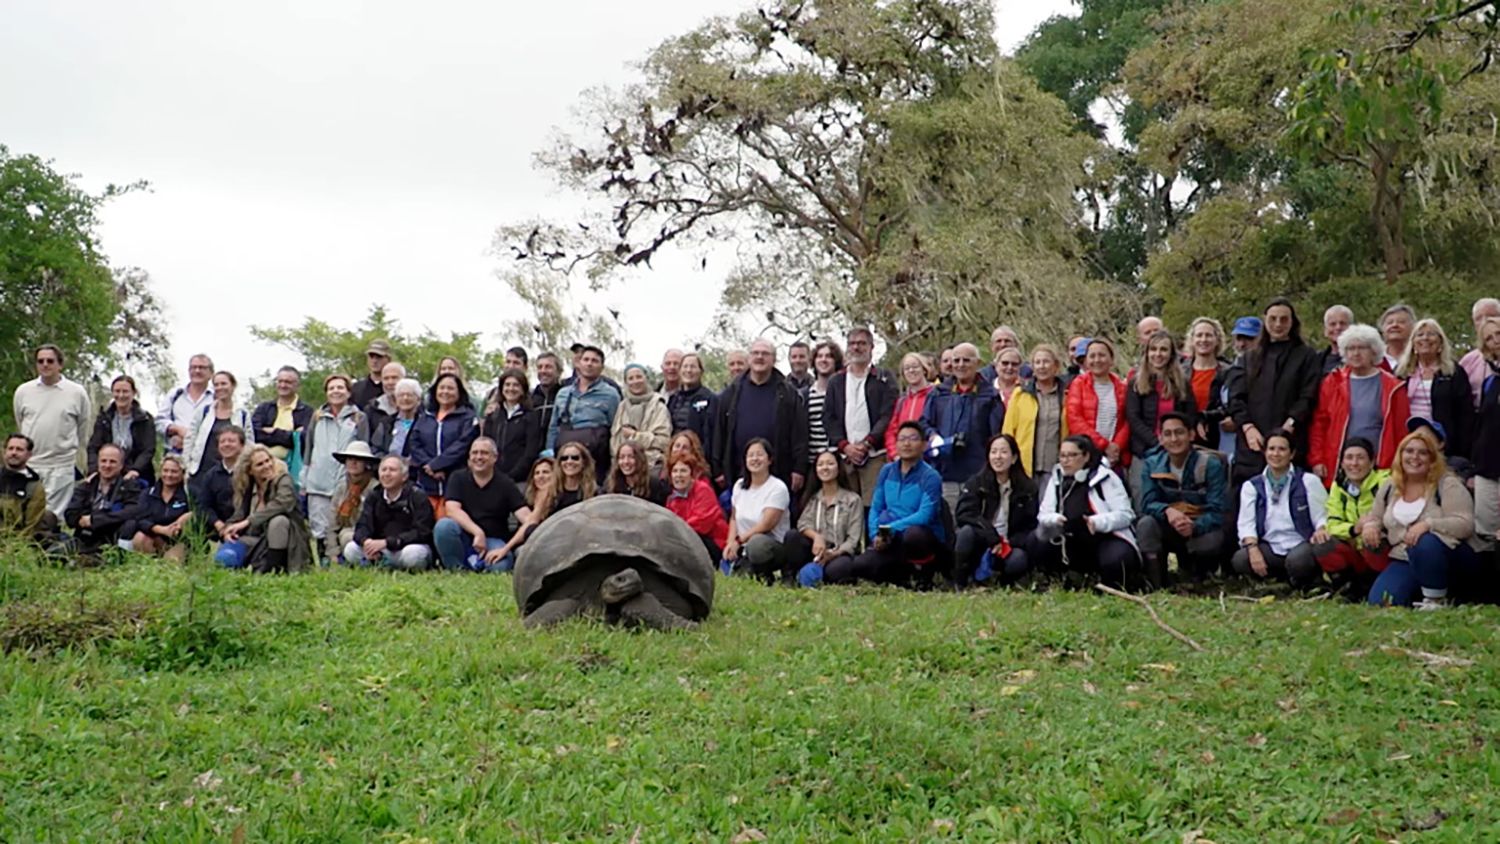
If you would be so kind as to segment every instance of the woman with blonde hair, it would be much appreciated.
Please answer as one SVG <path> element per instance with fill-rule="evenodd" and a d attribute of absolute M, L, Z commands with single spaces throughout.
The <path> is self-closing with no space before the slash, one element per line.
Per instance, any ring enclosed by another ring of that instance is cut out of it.
<path fill-rule="evenodd" d="M 224 540 L 214 559 L 225 567 L 236 568 L 247 567 L 256 572 L 299 572 L 309 568 L 312 557 L 310 534 L 298 504 L 295 488 L 285 464 L 274 456 L 266 445 L 257 444 L 247 450 L 236 467 L 234 474 L 236 513 L 221 534 Z"/>
<path fill-rule="evenodd" d="M 1468 459 L 1471 451 L 1474 403 L 1471 384 L 1467 373 L 1458 367 L 1446 334 L 1436 319 L 1426 318 L 1418 321 L 1412 329 L 1411 339 L 1396 366 L 1394 374 L 1405 381 L 1411 418 L 1431 420 L 1439 424 L 1443 431 L 1442 446 L 1446 457 Z"/>
<path fill-rule="evenodd" d="M 890 422 L 885 433 L 885 451 L 888 457 L 896 454 L 896 435 L 901 423 L 908 421 L 920 421 L 928 398 L 933 388 L 938 373 L 928 357 L 923 354 L 912 352 L 904 355 L 900 362 L 901 391 L 895 402 Z"/>
<path fill-rule="evenodd" d="M 1021 465 L 1028 477 L 1044 477 L 1056 466 L 1061 443 L 1069 436 L 1066 403 L 1067 386 L 1064 380 L 1065 361 L 1059 350 L 1053 345 L 1044 343 L 1034 347 L 1031 355 L 1032 376 L 1015 389 L 1007 402 L 1007 411 L 1000 433 L 1008 435 L 1017 443 Z"/>
<path fill-rule="evenodd" d="M 1482 320 L 1479 331 L 1479 347 L 1485 368 L 1480 391 L 1473 452 L 1476 533 L 1485 541 L 1492 542 L 1500 531 L 1500 317 Z"/>
<path fill-rule="evenodd" d="M 180 562 L 186 558 L 187 546 L 181 542 L 182 532 L 193 516 L 186 487 L 186 466 L 178 455 L 163 456 L 159 479 L 140 497 L 133 519 L 119 534 L 121 539 L 128 540 L 136 552 L 161 556 Z"/>
<path fill-rule="evenodd" d="M 1187 358 L 1184 364 L 1185 376 L 1199 411 L 1195 437 L 1197 444 L 1232 454 L 1235 431 L 1225 429 L 1227 414 L 1225 410 L 1228 400 L 1228 377 L 1233 364 L 1223 359 L 1225 336 L 1221 323 L 1210 317 L 1200 317 L 1193 320 L 1189 327 L 1186 339 Z"/>

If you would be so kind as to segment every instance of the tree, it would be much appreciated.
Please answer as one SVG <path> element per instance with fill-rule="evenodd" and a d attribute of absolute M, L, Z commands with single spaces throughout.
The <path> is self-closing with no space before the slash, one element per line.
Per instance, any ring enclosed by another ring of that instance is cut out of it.
<path fill-rule="evenodd" d="M 997 54 L 990 5 L 982 0 L 778 0 L 732 20 L 717 19 L 654 50 L 644 62 L 645 83 L 595 95 L 588 119 L 601 133 L 589 139 L 564 138 L 539 158 L 565 185 L 594 195 L 606 208 L 595 217 L 559 227 L 534 220 L 501 230 L 517 259 L 567 271 L 582 270 L 597 285 L 621 268 L 646 265 L 668 245 L 734 241 L 740 260 L 726 282 L 725 307 L 765 314 L 768 323 L 797 334 L 868 322 L 896 348 L 987 332 L 997 319 L 1037 314 L 1021 333 L 1054 337 L 1066 325 L 1092 317 L 1058 308 L 1058 321 L 1034 307 L 1052 291 L 1070 294 L 1072 303 L 1098 301 L 1101 318 L 1130 303 L 1129 291 L 1090 283 L 1081 271 L 1075 191 L 1091 178 L 1098 146 L 1075 131 L 1067 110 Z"/>
<path fill-rule="evenodd" d="M 623 362 L 632 352 L 633 346 L 626 337 L 617 312 L 611 310 L 607 317 L 573 300 L 571 280 L 566 273 L 539 265 L 535 265 L 522 269 L 511 269 L 499 275 L 518 301 L 530 309 L 530 317 L 518 317 L 506 322 L 507 334 L 535 353 L 545 350 L 560 353 L 576 342 L 589 342 L 606 351 L 609 362 Z M 497 249 L 504 249 L 503 243 L 497 243 Z"/>
<path fill-rule="evenodd" d="M 58 173 L 51 162 L 32 155 L 15 155 L 0 144 L 0 313 L 0 382 L 13 385 L 34 376 L 31 352 L 40 344 L 51 343 L 63 349 L 71 374 L 89 376 L 113 367 L 125 367 L 144 375 L 168 367 L 166 338 L 160 308 L 150 289 L 148 273 L 137 268 L 112 270 L 97 235 L 98 210 L 110 200 L 146 185 L 107 186 L 99 195 L 89 194 L 77 185 L 77 176 Z"/>

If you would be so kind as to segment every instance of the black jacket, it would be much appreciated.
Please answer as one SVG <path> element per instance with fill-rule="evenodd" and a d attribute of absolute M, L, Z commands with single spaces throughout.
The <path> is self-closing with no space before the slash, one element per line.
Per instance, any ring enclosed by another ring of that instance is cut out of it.
<path fill-rule="evenodd" d="M 369 426 L 369 444 L 373 453 L 378 456 L 385 456 L 389 453 L 393 437 L 393 430 L 398 417 L 376 410 L 377 415 L 367 412 L 367 419 Z M 410 457 L 413 437 L 410 431 L 403 445 L 403 450 L 400 456 Z M 413 432 L 415 428 L 415 419 L 413 425 Z"/>
<path fill-rule="evenodd" d="M 555 407 L 557 397 L 562 387 L 560 382 L 549 387 L 537 383 L 532 390 L 531 400 L 532 408 L 539 413 L 539 426 L 545 440 L 545 432 L 549 429 Z"/>
<path fill-rule="evenodd" d="M 1335 345 L 1318 353 L 1319 367 L 1323 376 L 1325 376 L 1342 366 L 1343 362 L 1336 345 Z"/>
<path fill-rule="evenodd" d="M 262 430 L 275 424 L 278 407 L 275 399 L 258 404 L 251 413 L 251 422 L 254 432 L 247 432 L 256 444 L 289 448 L 293 447 L 293 431 L 276 430 L 269 432 Z M 313 415 L 313 408 L 299 399 L 293 409 L 292 415 L 293 429 L 305 431 Z"/>
<path fill-rule="evenodd" d="M 792 473 L 803 469 L 808 463 L 806 418 L 797 392 L 778 370 L 772 369 L 769 380 L 776 391 L 773 451 L 775 458 L 770 472 L 790 487 Z M 712 453 L 718 455 L 719 473 L 731 484 L 740 477 L 743 454 L 735 454 L 735 435 L 738 423 L 738 402 L 744 382 L 749 377 L 747 373 L 734 380 L 721 396 L 721 409 L 715 432 L 715 445 Z"/>
<path fill-rule="evenodd" d="M 162 501 L 159 487 L 153 484 L 146 492 L 142 493 L 132 517 L 140 531 L 147 532 L 153 527 L 170 525 L 191 510 L 188 493 L 184 487 L 180 487 L 169 501 Z"/>
<path fill-rule="evenodd" d="M 1139 395 L 1133 379 L 1126 385 L 1126 416 L 1130 432 L 1130 453 L 1137 457 L 1143 456 L 1159 445 L 1155 429 L 1157 422 L 1158 398 L 1156 392 L 1145 396 Z M 1173 404 L 1173 411 L 1185 414 L 1191 419 L 1190 428 L 1196 425 L 1197 413 L 1196 398 L 1189 388 L 1185 398 L 1176 399 Z"/>
<path fill-rule="evenodd" d="M 961 529 L 966 526 L 977 528 L 991 545 L 995 541 L 994 520 L 1000 501 L 1000 488 L 993 471 L 987 466 L 962 485 L 954 515 L 956 526 Z M 1007 515 L 1008 539 L 1018 537 L 1036 528 L 1039 508 L 1039 491 L 1035 481 L 1024 477 L 1013 481 Z"/>
<path fill-rule="evenodd" d="M 1223 399 L 1226 385 L 1233 391 L 1231 379 L 1235 377 L 1237 370 L 1235 365 L 1220 359 L 1216 367 L 1216 372 L 1211 385 L 1207 407 L 1198 408 L 1197 422 L 1209 430 L 1209 439 L 1199 443 L 1216 449 L 1219 442 L 1219 426 L 1228 415 L 1228 403 Z M 1191 360 L 1183 362 L 1184 375 L 1190 383 L 1194 371 Z"/>
<path fill-rule="evenodd" d="M 1288 342 L 1276 345 L 1275 366 L 1266 361 L 1262 347 L 1253 348 L 1245 353 L 1240 363 L 1243 372 L 1231 378 L 1231 396 L 1228 412 L 1240 427 L 1236 449 L 1235 478 L 1242 480 L 1259 472 L 1265 466 L 1261 453 L 1251 451 L 1245 439 L 1246 424 L 1253 424 L 1264 438 L 1290 418 L 1295 422 L 1294 441 L 1299 465 L 1304 460 L 1308 434 L 1322 376 L 1317 352 L 1306 344 Z"/>
<path fill-rule="evenodd" d="M 431 545 L 435 520 L 433 508 L 426 495 L 413 484 L 407 483 L 395 501 L 387 503 L 384 489 L 377 484 L 367 492 L 354 534 L 354 542 L 358 545 L 369 539 L 386 539 L 389 550 L 393 552 L 411 544 Z"/>
<path fill-rule="evenodd" d="M 1487 373 L 1483 385 L 1481 401 L 1477 416 L 1472 454 L 1475 473 L 1479 476 L 1491 480 L 1500 480 L 1500 377 L 1491 368 Z"/>
<path fill-rule="evenodd" d="M 135 470 L 149 485 L 154 479 L 154 461 L 156 450 L 156 431 L 154 417 L 142 409 L 138 402 L 132 402 L 130 427 L 132 443 L 125 457 L 124 472 Z M 113 443 L 113 430 L 114 404 L 110 403 L 101 408 L 96 418 L 93 432 L 87 446 L 87 458 L 89 474 L 96 472 L 98 452 L 104 445 Z"/>
<path fill-rule="evenodd" d="M 95 499 L 102 481 L 96 476 L 91 480 L 77 482 L 64 515 L 66 523 L 85 548 L 99 547 L 116 539 L 119 529 L 132 518 L 137 508 L 143 486 L 137 481 L 127 481 L 122 477 L 116 480 L 108 494 L 96 503 Z M 79 528 L 79 520 L 86 515 L 90 516 L 91 524 L 89 528 Z"/>
<path fill-rule="evenodd" d="M 531 468 L 540 453 L 543 430 L 540 425 L 541 411 L 533 409 L 523 409 L 513 417 L 507 417 L 503 405 L 481 421 L 480 435 L 495 440 L 499 454 L 496 470 L 506 475 L 518 484 L 523 485 L 527 482 Z"/>
<path fill-rule="evenodd" d="M 716 423 L 719 413 L 719 396 L 703 384 L 691 390 L 680 389 L 672 394 L 667 401 L 673 434 L 686 430 L 693 431 L 699 438 L 701 446 L 707 451 L 712 452 L 715 442 Z M 711 453 L 707 455 L 711 463 L 717 462 L 717 454 Z"/>
<path fill-rule="evenodd" d="M 864 385 L 865 398 L 870 417 L 870 433 L 865 441 L 870 445 L 872 452 L 884 450 L 886 430 L 892 417 L 895 403 L 900 391 L 894 376 L 888 371 L 872 366 L 867 375 Z M 831 447 L 840 448 L 848 442 L 845 414 L 847 398 L 847 370 L 842 370 L 829 379 L 824 402 L 824 427 Z"/>
<path fill-rule="evenodd" d="M 1466 372 L 1460 367 L 1455 367 L 1454 374 L 1445 375 L 1439 372 L 1433 380 L 1431 400 L 1433 421 L 1443 425 L 1446 435 L 1444 451 L 1448 458 L 1460 457 L 1468 460 L 1473 450 L 1474 418 L 1472 386 Z"/>
<path fill-rule="evenodd" d="M 367 375 L 354 382 L 351 391 L 350 402 L 361 409 L 378 398 L 385 391 L 379 378 L 373 380 Z"/>
<path fill-rule="evenodd" d="M 224 467 L 222 461 L 215 461 L 212 465 L 200 470 L 189 491 L 192 497 L 195 509 L 207 521 L 210 529 L 215 521 L 232 522 L 236 509 L 234 500 L 233 479 L 232 473 Z"/>

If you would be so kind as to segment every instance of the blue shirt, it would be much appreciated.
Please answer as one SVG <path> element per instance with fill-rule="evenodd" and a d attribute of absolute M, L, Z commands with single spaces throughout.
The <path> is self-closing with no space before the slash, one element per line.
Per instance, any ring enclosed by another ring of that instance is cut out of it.
<path fill-rule="evenodd" d="M 1351 375 L 1349 379 L 1349 417 L 1344 441 L 1357 437 L 1363 437 L 1378 448 L 1381 441 L 1384 426 L 1381 388 L 1382 374 L 1378 371 L 1367 377 L 1358 377 Z M 1334 467 L 1328 467 L 1332 472 Z"/>

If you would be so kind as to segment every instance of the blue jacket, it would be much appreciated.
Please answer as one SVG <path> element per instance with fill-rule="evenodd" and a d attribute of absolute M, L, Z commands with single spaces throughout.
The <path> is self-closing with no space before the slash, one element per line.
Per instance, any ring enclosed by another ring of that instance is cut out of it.
<path fill-rule="evenodd" d="M 433 471 L 449 473 L 466 466 L 469 446 L 477 436 L 474 411 L 466 405 L 461 404 L 449 413 L 440 423 L 434 414 L 424 411 L 417 418 L 409 437 L 409 451 L 412 477 L 428 496 L 444 496 L 445 484 L 427 475 L 422 468 L 430 465 Z"/>
<path fill-rule="evenodd" d="M 619 389 L 611 382 L 602 378 L 597 380 L 583 393 L 578 392 L 576 383 L 569 383 L 560 390 L 557 396 L 552 417 L 548 427 L 545 443 L 545 452 L 555 452 L 559 433 L 564 430 L 599 428 L 609 429 L 622 398 Z"/>
<path fill-rule="evenodd" d="M 1165 509 L 1180 502 L 1202 507 L 1202 513 L 1193 520 L 1195 537 L 1222 528 L 1228 504 L 1228 475 L 1224 461 L 1213 452 L 1195 447 L 1188 454 L 1181 481 L 1172 474 L 1169 463 L 1170 456 L 1158 447 L 1144 457 L 1141 497 L 1143 514 L 1163 520 Z"/>
<path fill-rule="evenodd" d="M 924 433 L 929 438 L 935 433 L 942 437 L 944 443 L 932 461 L 944 481 L 962 483 L 985 467 L 987 456 L 986 444 L 989 438 L 1000 431 L 1004 418 L 1004 407 L 991 382 L 983 380 L 976 381 L 976 389 L 967 393 L 954 392 L 955 381 L 949 379 L 935 388 L 927 400 L 921 421 Z M 953 448 L 954 433 L 966 432 L 966 441 L 963 448 Z"/>
<path fill-rule="evenodd" d="M 942 479 L 935 469 L 920 460 L 911 471 L 903 475 L 900 460 L 885 464 L 879 473 L 871 505 L 868 512 L 867 534 L 873 540 L 880 525 L 889 526 L 896 534 L 909 527 L 922 526 L 930 530 L 939 541 L 947 541 L 942 516 Z"/>

